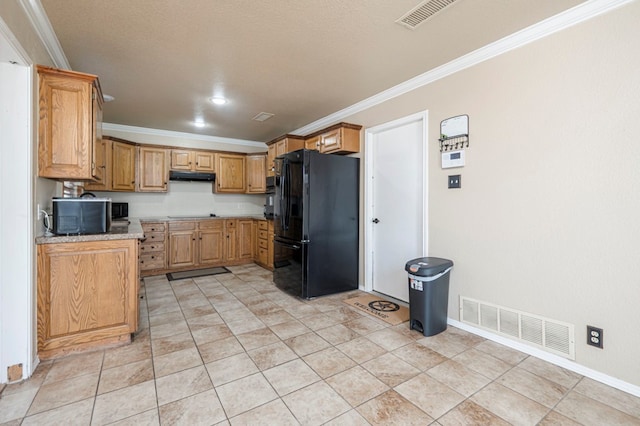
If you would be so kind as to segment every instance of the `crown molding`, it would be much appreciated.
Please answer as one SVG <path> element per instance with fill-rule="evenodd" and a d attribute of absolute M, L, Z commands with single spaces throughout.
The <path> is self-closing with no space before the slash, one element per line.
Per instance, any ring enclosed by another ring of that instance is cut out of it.
<path fill-rule="evenodd" d="M 266 148 L 266 144 L 263 142 L 239 139 L 189 133 L 149 128 L 108 123 L 102 123 L 102 127 L 103 131 L 118 131 L 138 134 L 159 136 L 177 138 L 209 142 L 223 143 L 232 145 L 245 146 L 260 148 Z"/>
<path fill-rule="evenodd" d="M 388 89 L 302 127 L 291 132 L 293 134 L 309 134 L 344 120 L 351 115 L 358 113 L 458 72 L 563 30 L 634 1 L 636 0 L 590 0 L 537 23 L 442 65 Z"/>
<path fill-rule="evenodd" d="M 34 29 L 51 57 L 55 67 L 62 69 L 71 69 L 70 65 L 41 3 L 40 0 L 18 0 L 19 4 L 22 6 Z"/>
<path fill-rule="evenodd" d="M 7 60 L 14 61 L 21 65 L 26 66 L 33 65 L 33 62 L 26 51 L 22 47 L 20 43 L 16 38 L 13 33 L 3 19 L 0 16 L 0 36 L 3 36 L 0 40 L 0 53 L 3 55 L 2 60 Z M 6 42 L 6 50 L 2 47 Z M 7 57 L 3 56 L 7 55 Z"/>

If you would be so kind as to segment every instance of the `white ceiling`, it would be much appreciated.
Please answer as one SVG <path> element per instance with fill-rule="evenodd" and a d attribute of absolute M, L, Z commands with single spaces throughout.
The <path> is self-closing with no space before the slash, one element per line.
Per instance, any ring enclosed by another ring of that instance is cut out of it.
<path fill-rule="evenodd" d="M 417 0 L 40 0 L 72 69 L 98 75 L 104 92 L 115 97 L 115 101 L 104 104 L 104 121 L 110 123 L 265 142 L 297 129 L 578 4 L 585 0 L 458 0 L 412 31 L 394 22 L 418 4 Z M 230 100 L 226 106 L 216 106 L 207 101 L 213 95 L 222 95 Z M 262 123 L 251 119 L 260 112 L 274 113 L 274 117 Z M 200 130 L 192 125 L 198 115 L 208 123 Z"/>

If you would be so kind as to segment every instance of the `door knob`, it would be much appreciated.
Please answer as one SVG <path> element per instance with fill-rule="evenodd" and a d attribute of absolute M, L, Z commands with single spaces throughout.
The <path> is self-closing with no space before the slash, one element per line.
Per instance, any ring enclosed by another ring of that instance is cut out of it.
<path fill-rule="evenodd" d="M 376 224 L 380 222 L 378 218 L 375 218 L 371 221 Z"/>

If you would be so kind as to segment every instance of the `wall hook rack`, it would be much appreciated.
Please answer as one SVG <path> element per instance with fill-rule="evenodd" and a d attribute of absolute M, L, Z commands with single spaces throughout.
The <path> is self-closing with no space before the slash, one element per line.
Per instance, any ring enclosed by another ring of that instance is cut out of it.
<path fill-rule="evenodd" d="M 469 147 L 469 119 L 468 115 L 460 115 L 442 121 L 440 125 L 440 136 L 439 140 L 440 146 L 440 152 L 461 149 Z"/>

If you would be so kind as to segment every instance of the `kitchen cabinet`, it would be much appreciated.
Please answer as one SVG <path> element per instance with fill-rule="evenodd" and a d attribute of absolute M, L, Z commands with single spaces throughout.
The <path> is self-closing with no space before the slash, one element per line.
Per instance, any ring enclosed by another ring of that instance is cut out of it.
<path fill-rule="evenodd" d="M 103 345 L 129 342 L 131 334 L 136 331 L 138 319 L 138 241 L 133 239 L 42 244 L 37 245 L 37 347 L 40 360 L 52 358 L 81 350 L 95 348 Z"/>
<path fill-rule="evenodd" d="M 136 151 L 136 147 L 135 145 L 113 140 L 112 143 L 112 185 L 111 189 L 114 191 L 126 191 L 135 192 Z"/>
<path fill-rule="evenodd" d="M 224 220 L 207 220 L 205 221 L 200 221 L 198 226 L 199 230 L 198 239 L 199 237 L 199 265 L 220 265 L 224 260 L 225 235 L 224 233 L 225 225 Z"/>
<path fill-rule="evenodd" d="M 216 167 L 216 182 L 214 185 L 214 192 L 219 193 L 246 193 L 245 165 L 246 163 L 246 156 L 242 154 L 222 153 L 216 153 L 215 157 Z"/>
<path fill-rule="evenodd" d="M 253 229 L 254 221 L 250 219 L 239 219 L 237 222 L 237 235 L 238 255 L 238 259 L 243 260 L 252 260 L 254 256 L 255 236 Z"/>
<path fill-rule="evenodd" d="M 178 221 L 176 222 L 169 222 L 169 268 L 178 268 L 195 266 L 197 263 L 197 243 L 198 239 L 197 230 L 197 225 L 195 221 Z"/>
<path fill-rule="evenodd" d="M 87 182 L 83 185 L 85 190 L 103 191 L 110 191 L 112 187 L 112 141 L 107 138 L 102 138 L 98 147 L 98 151 L 100 151 L 100 155 L 96 159 L 103 155 L 103 158 L 99 160 L 101 165 L 98 167 L 102 168 L 101 179 L 91 182 Z"/>
<path fill-rule="evenodd" d="M 103 179 L 101 143 L 102 111 L 103 97 L 97 76 L 88 74 L 37 66 L 39 85 L 38 159 L 38 176 L 61 180 L 90 181 Z"/>
<path fill-rule="evenodd" d="M 273 220 L 257 220 L 257 247 L 255 259 L 256 263 L 268 269 L 273 269 Z"/>
<path fill-rule="evenodd" d="M 214 152 L 193 150 L 173 149 L 171 151 L 171 161 L 170 166 L 171 170 L 194 171 L 214 173 L 215 169 L 215 161 L 214 163 L 215 156 Z"/>
<path fill-rule="evenodd" d="M 251 154 L 246 156 L 246 169 L 247 193 L 266 193 L 266 155 L 262 154 Z"/>
<path fill-rule="evenodd" d="M 267 166 L 266 175 L 269 176 L 274 176 L 275 174 L 274 162 L 276 155 L 276 146 L 277 145 L 273 144 L 268 146 L 267 159 Z"/>
<path fill-rule="evenodd" d="M 166 234 L 167 226 L 165 222 L 145 222 L 141 224 L 144 232 L 145 239 L 140 243 L 139 250 L 139 269 L 142 275 L 149 275 L 147 271 L 162 270 L 167 268 L 166 255 Z"/>
<path fill-rule="evenodd" d="M 311 137 L 305 139 L 305 149 L 312 150 L 319 150 L 320 144 L 320 137 L 321 136 L 318 135 Z"/>
<path fill-rule="evenodd" d="M 306 140 L 309 145 L 315 143 L 318 150 L 322 153 L 343 154 L 358 153 L 360 150 L 360 131 L 362 126 L 346 123 L 340 123 L 308 136 Z"/>
<path fill-rule="evenodd" d="M 284 135 L 267 143 L 268 147 L 268 162 L 267 167 L 269 171 L 269 176 L 273 176 L 275 169 L 275 158 L 284 154 L 290 152 L 305 148 L 305 139 L 302 137 L 294 135 Z"/>
<path fill-rule="evenodd" d="M 168 177 L 167 150 L 163 148 L 157 148 L 146 146 L 142 146 L 138 148 L 138 168 L 137 191 L 142 192 L 167 192 L 168 186 Z"/>

